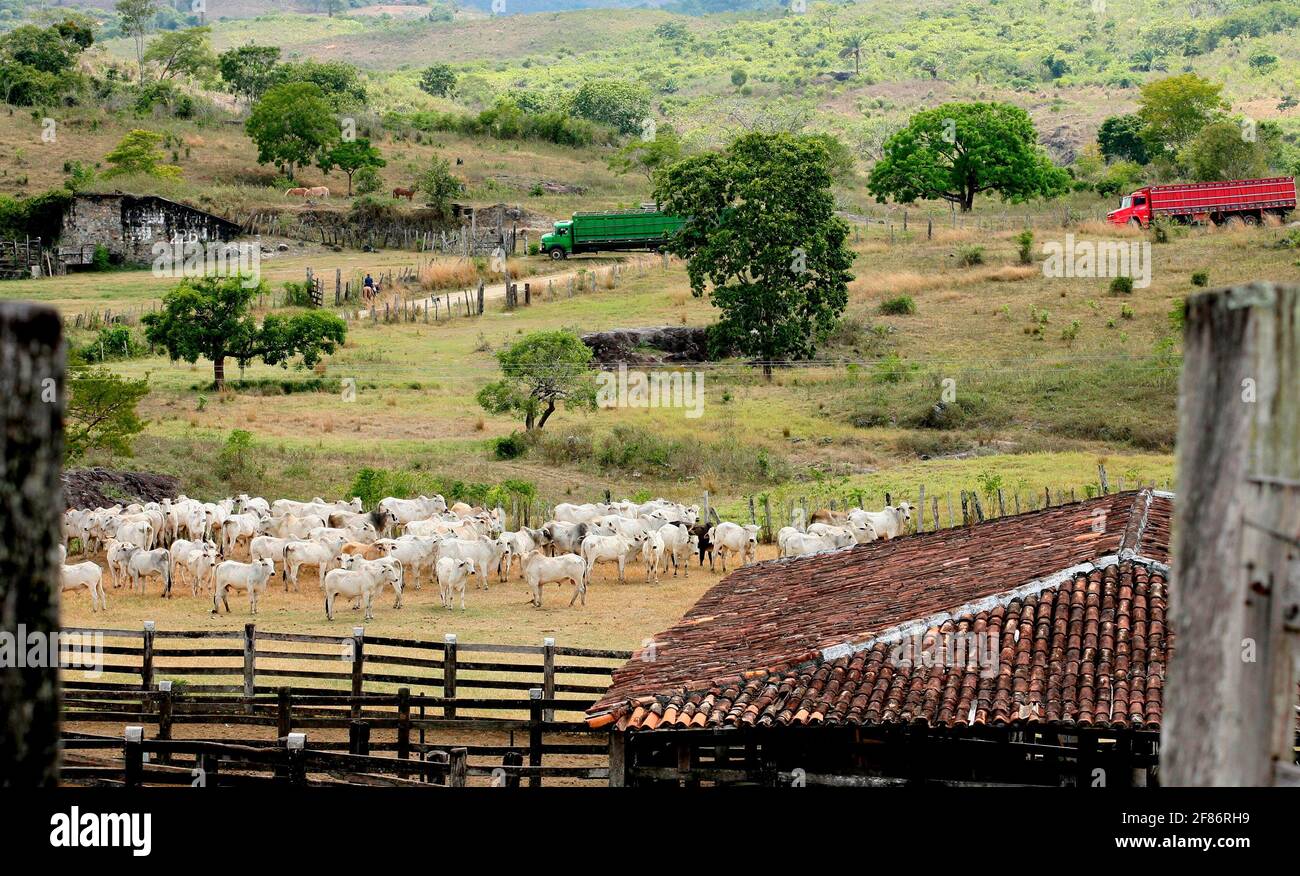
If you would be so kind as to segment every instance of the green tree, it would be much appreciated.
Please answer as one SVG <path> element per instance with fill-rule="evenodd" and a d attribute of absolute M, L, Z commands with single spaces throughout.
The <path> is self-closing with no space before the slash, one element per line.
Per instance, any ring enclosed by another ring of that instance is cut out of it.
<path fill-rule="evenodd" d="M 1256 130 L 1254 137 L 1245 137 L 1241 125 L 1224 119 L 1210 124 L 1200 130 L 1179 153 L 1179 162 L 1194 181 L 1245 179 L 1267 176 L 1270 167 L 1269 152 L 1265 138 Z"/>
<path fill-rule="evenodd" d="M 210 75 L 218 69 L 218 62 L 210 43 L 211 29 L 208 25 L 162 33 L 149 45 L 144 54 L 143 60 L 147 63 L 156 63 L 158 67 L 158 77 L 161 82 L 182 75 L 203 78 Z"/>
<path fill-rule="evenodd" d="M 860 61 L 861 53 L 865 46 L 862 36 L 853 35 L 845 39 L 843 46 L 838 54 L 841 59 L 846 59 L 852 56 L 854 63 L 854 75 L 857 76 L 860 72 Z"/>
<path fill-rule="evenodd" d="M 117 0 L 115 7 L 119 17 L 119 25 L 121 32 L 133 39 L 135 45 L 138 65 L 138 84 L 144 83 L 145 44 L 146 38 L 160 9 L 159 0 Z"/>
<path fill-rule="evenodd" d="M 147 378 L 128 380 L 105 368 L 95 368 L 74 373 L 67 380 L 67 406 L 65 414 L 65 461 L 75 462 L 91 450 L 106 450 L 110 453 L 131 456 L 133 437 L 143 431 L 145 424 L 137 415 L 137 404 L 149 391 Z"/>
<path fill-rule="evenodd" d="M 341 318 L 323 310 L 313 310 L 294 315 L 267 315 L 260 326 L 250 312 L 251 303 L 255 296 L 268 290 L 265 283 L 249 284 L 242 276 L 188 278 L 164 296 L 161 309 L 142 317 L 147 341 L 166 350 L 171 359 L 194 363 L 201 357 L 213 362 L 214 386 L 219 389 L 225 385 L 225 359 L 234 357 L 242 369 L 258 357 L 267 364 L 287 366 L 291 359 L 299 356 L 302 366 L 312 367 L 323 355 L 333 353 L 345 340 L 346 326 Z"/>
<path fill-rule="evenodd" d="M 309 59 L 280 64 L 271 71 L 270 79 L 273 86 L 291 83 L 310 83 L 316 85 L 336 112 L 364 106 L 369 95 L 361 81 L 359 70 L 354 65 L 341 61 L 319 61 Z"/>
<path fill-rule="evenodd" d="M 328 173 L 336 167 L 344 172 L 348 179 L 348 197 L 352 196 L 353 175 L 363 168 L 376 168 L 385 166 L 387 162 L 382 156 L 378 149 L 371 145 L 369 139 L 360 138 L 353 140 L 340 142 L 323 155 L 318 163 L 321 170 Z"/>
<path fill-rule="evenodd" d="M 1018 201 L 1036 197 L 1053 197 L 1067 190 L 1069 176 L 1063 169 L 1056 167 L 1039 145 L 1032 121 L 1023 109 L 1004 103 L 984 103 L 949 103 L 913 115 L 907 127 L 893 134 L 884 145 L 884 155 L 871 172 L 867 188 L 877 199 L 892 198 L 903 203 L 939 198 L 958 205 L 963 212 L 971 210 L 976 194 L 995 191 L 1005 200 Z"/>
<path fill-rule="evenodd" d="M 69 21 L 47 28 L 41 28 L 34 25 L 21 26 L 0 37 L 0 100 L 16 105 L 25 106 L 57 103 L 60 97 L 75 86 L 81 78 L 75 69 L 76 59 L 85 47 L 81 30 Z"/>
<path fill-rule="evenodd" d="M 1171 156 L 1190 141 L 1200 129 L 1216 118 L 1228 106 L 1221 96 L 1222 84 L 1214 83 L 1193 73 L 1188 73 L 1161 79 L 1141 86 L 1138 115 L 1143 124 L 1142 135 L 1150 153 Z"/>
<path fill-rule="evenodd" d="M 460 195 L 464 187 L 462 181 L 454 175 L 448 162 L 444 159 L 435 156 L 421 173 L 417 175 L 416 188 L 427 195 L 431 206 L 443 216 L 450 215 L 450 207 L 452 199 Z"/>
<path fill-rule="evenodd" d="M 162 163 L 165 156 L 160 147 L 164 135 L 142 129 L 134 129 L 124 136 L 114 149 L 104 159 L 111 166 L 102 174 L 106 178 L 130 174 L 138 174 L 170 179 L 179 178 L 181 174 L 181 167 Z"/>
<path fill-rule="evenodd" d="M 250 44 L 222 52 L 218 57 L 218 65 L 222 79 L 228 84 L 232 92 L 251 102 L 259 98 L 272 83 L 280 56 L 280 48 L 275 46 L 262 46 Z"/>
<path fill-rule="evenodd" d="M 846 245 L 848 225 L 836 216 L 829 160 L 823 141 L 787 133 L 750 133 L 739 138 L 725 150 L 687 158 L 661 172 L 654 195 L 665 212 L 691 218 L 672 240 L 671 250 L 688 259 L 688 274 L 693 294 L 700 297 L 711 286 L 710 301 L 722 314 L 709 333 L 715 355 L 734 351 L 759 358 L 769 379 L 774 361 L 811 358 L 819 342 L 835 327 L 846 305 L 853 254 Z"/>
<path fill-rule="evenodd" d="M 739 88 L 745 85 L 748 80 L 748 76 L 745 70 L 737 68 L 731 72 L 730 81 L 734 87 Z"/>
<path fill-rule="evenodd" d="M 1145 141 L 1142 136 L 1144 123 L 1136 113 L 1118 116 L 1113 116 L 1104 120 L 1098 131 L 1097 141 L 1102 157 L 1108 161 L 1119 160 L 1132 161 L 1144 166 L 1150 161 Z"/>
<path fill-rule="evenodd" d="M 644 119 L 649 118 L 651 100 L 649 91 L 642 84 L 618 80 L 588 80 L 582 84 L 574 95 L 571 106 L 573 114 L 591 121 L 611 126 L 624 134 L 641 132 Z"/>
<path fill-rule="evenodd" d="M 322 156 L 339 140 L 339 130 L 333 110 L 318 85 L 305 82 L 294 82 L 275 86 L 267 90 L 254 107 L 245 125 L 246 131 L 257 146 L 259 163 L 272 163 L 285 170 L 290 179 L 294 178 L 296 168 Z"/>
<path fill-rule="evenodd" d="M 450 96 L 455 88 L 457 77 L 450 65 L 443 63 L 437 63 L 425 69 L 421 75 L 419 83 L 420 89 L 433 96 L 444 97 Z"/>
<path fill-rule="evenodd" d="M 612 170 L 621 173 L 641 172 L 650 182 L 658 170 L 680 159 L 683 153 L 681 140 L 672 125 L 658 125 L 653 139 L 634 138 L 611 157 L 609 164 Z"/>
<path fill-rule="evenodd" d="M 569 409 L 595 409 L 595 381 L 591 366 L 594 354 L 576 335 L 567 330 L 533 332 L 496 354 L 503 377 L 483 387 L 477 394 L 477 401 L 484 410 L 496 414 L 510 414 L 523 419 L 526 431 L 541 430 L 561 402 Z"/>

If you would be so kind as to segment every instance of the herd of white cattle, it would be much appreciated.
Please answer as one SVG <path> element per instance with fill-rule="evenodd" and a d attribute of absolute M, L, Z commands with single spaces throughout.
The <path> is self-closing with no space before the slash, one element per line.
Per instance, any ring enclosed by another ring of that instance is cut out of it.
<path fill-rule="evenodd" d="M 211 594 L 213 614 L 228 611 L 231 593 L 246 593 L 252 615 L 275 575 L 297 591 L 303 567 L 315 569 L 323 592 L 327 618 L 333 620 L 335 601 L 342 596 L 372 619 L 374 597 L 391 587 L 399 609 L 407 582 L 419 590 L 426 574 L 436 580 L 443 608 L 466 607 L 466 587 L 473 578 L 486 591 L 492 571 L 504 583 L 514 569 L 531 590 L 533 606 L 541 607 L 543 583 L 573 584 L 570 606 L 584 601 L 594 567 L 600 563 L 616 564 L 619 582 L 624 583 L 628 566 L 644 566 L 645 580 L 658 582 L 660 571 L 687 576 L 691 557 L 720 559 L 724 573 L 732 556 L 742 565 L 756 561 L 759 527 L 728 522 L 700 523 L 700 508 L 664 500 L 556 505 L 553 519 L 536 529 L 505 530 L 502 512 L 446 502 L 442 496 L 382 500 L 368 513 L 357 498 L 345 502 L 268 500 L 243 494 L 211 504 L 192 499 L 66 511 L 63 522 L 62 590 L 89 590 L 94 611 L 107 606 L 101 566 L 90 560 L 68 565 L 66 559 L 74 544 L 87 556 L 103 551 L 110 584 L 142 592 L 149 578 L 160 579 L 163 596 L 172 596 L 173 582 L 189 586 L 191 595 Z M 906 502 L 883 512 L 818 510 L 807 527 L 800 518 L 777 534 L 781 557 L 795 557 L 900 535 L 912 517 Z M 232 558 L 246 546 L 248 562 Z"/>

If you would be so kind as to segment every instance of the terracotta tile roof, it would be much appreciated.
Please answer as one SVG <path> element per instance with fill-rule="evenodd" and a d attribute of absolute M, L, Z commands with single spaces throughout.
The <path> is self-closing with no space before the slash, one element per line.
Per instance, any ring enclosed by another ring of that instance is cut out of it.
<path fill-rule="evenodd" d="M 1170 496 L 1146 492 L 1115 495 L 952 530 L 910 536 L 802 559 L 770 561 L 744 568 L 715 585 L 679 622 L 616 672 L 606 696 L 589 711 L 591 723 L 637 729 L 836 723 L 866 724 L 911 722 L 945 726 L 1045 722 L 1070 726 L 1159 727 L 1165 665 L 1174 642 L 1164 625 Z"/>

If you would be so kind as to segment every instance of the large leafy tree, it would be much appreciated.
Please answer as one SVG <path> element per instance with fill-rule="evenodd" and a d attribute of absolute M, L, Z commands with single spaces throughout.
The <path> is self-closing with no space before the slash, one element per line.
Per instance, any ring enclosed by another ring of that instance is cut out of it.
<path fill-rule="evenodd" d="M 464 189 L 464 183 L 453 174 L 448 161 L 435 156 L 417 176 L 416 188 L 428 195 L 428 203 L 443 216 L 450 215 L 452 199 L 461 194 Z"/>
<path fill-rule="evenodd" d="M 341 61 L 319 61 L 307 59 L 279 64 L 271 72 L 271 84 L 278 85 L 293 83 L 310 83 L 316 85 L 335 111 L 351 110 L 366 105 L 367 91 L 361 80 L 359 70 L 354 65 Z"/>
<path fill-rule="evenodd" d="M 1185 145 L 1204 127 L 1220 115 L 1228 106 L 1221 96 L 1222 84 L 1212 82 L 1191 72 L 1162 79 L 1141 86 L 1138 115 L 1143 124 L 1142 136 L 1152 154 L 1171 155 Z"/>
<path fill-rule="evenodd" d="M 1130 161 L 1143 165 L 1149 163 L 1149 155 L 1145 141 L 1142 137 L 1143 123 L 1140 117 L 1135 114 L 1108 117 L 1099 128 L 1097 136 L 1097 143 L 1103 158 L 1109 161 L 1117 160 Z"/>
<path fill-rule="evenodd" d="M 257 146 L 259 163 L 272 163 L 283 169 L 292 180 L 297 167 L 309 163 L 327 153 L 339 139 L 340 132 L 331 107 L 318 85 L 305 82 L 292 82 L 270 88 L 255 105 L 246 123 L 246 131 Z"/>
<path fill-rule="evenodd" d="M 60 96 L 74 86 L 79 78 L 74 66 L 78 55 L 94 41 L 88 28 L 73 18 L 47 28 L 25 25 L 18 27 L 0 37 L 0 101 L 22 106 L 56 102 Z"/>
<path fill-rule="evenodd" d="M 596 400 L 595 376 L 591 368 L 594 353 L 573 332 L 558 330 L 532 333 L 496 354 L 503 377 L 483 387 L 476 396 L 479 403 L 489 413 L 514 415 L 523 419 L 526 431 L 541 430 L 551 415 L 562 402 L 569 409 L 594 409 Z"/>
<path fill-rule="evenodd" d="M 846 305 L 853 255 L 846 245 L 848 225 L 836 216 L 829 159 L 825 143 L 819 138 L 783 133 L 751 133 L 738 138 L 724 151 L 693 156 L 671 165 L 658 176 L 655 197 L 665 212 L 689 218 L 670 244 L 673 251 L 688 259 L 688 274 L 693 294 L 700 296 L 710 286 L 710 300 L 722 313 L 710 334 L 715 354 L 733 350 L 759 358 L 769 379 L 774 361 L 811 358 L 819 341 L 835 326 Z"/>
<path fill-rule="evenodd" d="M 378 150 L 365 137 L 353 140 L 340 142 L 322 156 L 318 163 L 319 167 L 327 173 L 337 167 L 348 176 L 348 197 L 352 195 L 353 175 L 362 168 L 378 168 L 386 165 L 386 161 Z"/>
<path fill-rule="evenodd" d="M 249 44 L 222 52 L 218 57 L 218 65 L 222 79 L 228 84 L 232 92 L 245 98 L 251 102 L 259 98 L 272 83 L 275 75 L 274 71 L 280 57 L 280 47 Z"/>
<path fill-rule="evenodd" d="M 67 408 L 65 418 L 65 458 L 69 463 L 78 460 L 90 450 L 100 449 L 126 456 L 131 455 L 133 437 L 145 428 L 137 413 L 137 404 L 149 391 L 147 378 L 136 380 L 124 378 L 105 368 L 95 368 L 77 373 L 67 381 Z"/>
<path fill-rule="evenodd" d="M 312 367 L 323 355 L 332 353 L 346 338 L 346 325 L 338 316 L 319 309 L 293 315 L 267 315 L 260 326 L 250 312 L 251 302 L 258 293 L 266 291 L 265 283 L 249 284 L 240 276 L 186 279 L 165 296 L 160 310 L 143 316 L 148 341 L 167 350 L 172 360 L 196 361 L 204 357 L 213 363 L 214 385 L 220 389 L 225 383 L 225 359 L 234 358 L 242 368 L 259 358 L 267 364 L 287 366 L 290 360 L 298 358 L 303 366 Z"/>
<path fill-rule="evenodd" d="M 612 169 L 620 173 L 640 172 L 651 182 L 656 172 L 681 158 L 683 153 L 682 141 L 674 128 L 667 124 L 658 126 L 652 139 L 634 138 L 611 157 L 609 164 Z"/>
<path fill-rule="evenodd" d="M 1226 120 L 1212 123 L 1201 129 L 1179 153 L 1179 162 L 1194 181 L 1229 180 L 1262 177 L 1270 172 L 1270 146 L 1274 138 L 1268 135 L 1278 129 L 1261 125 L 1254 138 L 1243 137 L 1241 125 Z"/>
<path fill-rule="evenodd" d="M 216 71 L 218 63 L 210 42 L 211 29 L 208 25 L 162 33 L 150 43 L 144 54 L 144 62 L 157 64 L 159 81 L 171 79 L 182 74 L 202 79 Z"/>
<path fill-rule="evenodd" d="M 958 205 L 963 212 L 971 210 L 976 194 L 996 191 L 1004 200 L 1019 201 L 1037 197 L 1053 197 L 1067 190 L 1069 174 L 1054 165 L 1043 149 L 1037 145 L 1037 133 L 1026 111 L 1007 103 L 989 102 L 984 103 L 949 103 L 914 115 L 905 128 L 892 135 L 884 146 L 884 155 L 871 172 L 868 188 L 878 199 L 891 198 L 907 204 L 920 199 L 942 199 Z"/>
<path fill-rule="evenodd" d="M 616 128 L 620 133 L 629 134 L 641 132 L 645 120 L 649 118 L 651 99 L 649 90 L 638 83 L 616 80 L 588 80 L 581 85 L 572 98 L 571 108 L 574 115 Z"/>
<path fill-rule="evenodd" d="M 433 96 L 444 97 L 450 96 L 454 90 L 457 77 L 450 65 L 443 63 L 437 63 L 425 69 L 421 75 L 418 88 Z"/>

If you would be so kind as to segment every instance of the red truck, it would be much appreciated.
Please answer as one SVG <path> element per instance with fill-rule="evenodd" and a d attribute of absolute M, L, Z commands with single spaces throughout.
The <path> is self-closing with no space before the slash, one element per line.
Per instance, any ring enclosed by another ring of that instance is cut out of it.
<path fill-rule="evenodd" d="M 1107 220 L 1116 225 L 1134 224 L 1147 228 L 1154 217 L 1164 217 L 1183 223 L 1223 223 L 1236 220 L 1249 225 L 1260 223 L 1267 214 L 1283 219 L 1297 204 L 1296 182 L 1292 176 L 1275 178 L 1165 185 L 1142 188 L 1123 198 L 1120 208 L 1107 214 Z"/>

